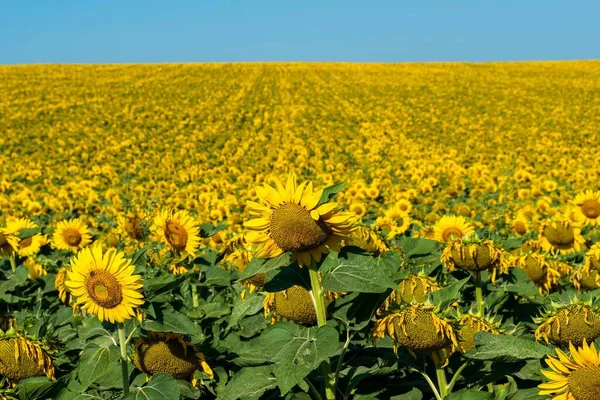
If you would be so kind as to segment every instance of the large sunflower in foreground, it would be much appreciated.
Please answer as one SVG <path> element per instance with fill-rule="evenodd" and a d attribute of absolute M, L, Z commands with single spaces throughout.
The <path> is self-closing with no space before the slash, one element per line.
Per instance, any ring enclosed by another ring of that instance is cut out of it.
<path fill-rule="evenodd" d="M 72 220 L 62 221 L 58 223 L 52 238 L 52 246 L 58 249 L 67 250 L 74 252 L 77 252 L 87 246 L 91 243 L 91 235 L 87 226 L 80 219 L 70 219 Z"/>
<path fill-rule="evenodd" d="M 280 181 L 275 179 L 275 188 L 267 184 L 256 189 L 260 203 L 251 201 L 246 202 L 251 215 L 255 217 L 244 224 L 250 230 L 246 236 L 248 242 L 258 246 L 256 258 L 272 258 L 290 250 L 301 265 L 309 265 L 312 260 L 319 261 L 323 253 L 327 253 L 329 248 L 338 249 L 342 239 L 347 238 L 354 229 L 355 218 L 354 213 L 340 212 L 337 202 L 329 202 L 318 205 L 322 194 L 322 190 L 313 190 L 313 183 L 303 182 L 298 186 L 295 175 L 289 174 L 285 187 Z"/>
<path fill-rule="evenodd" d="M 577 207 L 579 211 L 585 218 L 585 222 L 594 225 L 598 225 L 600 222 L 600 191 L 587 190 L 578 194 L 573 201 L 573 204 Z"/>
<path fill-rule="evenodd" d="M 50 357 L 47 353 L 38 343 L 23 337 L 0 338 L 0 376 L 5 376 L 12 384 L 17 383 L 23 379 L 40 376 L 46 376 L 50 379 L 55 379 L 55 371 Z"/>
<path fill-rule="evenodd" d="M 474 232 L 473 226 L 462 216 L 443 216 L 434 224 L 434 240 L 441 242 L 448 242 L 455 239 L 459 239 Z"/>
<path fill-rule="evenodd" d="M 121 323 L 128 319 L 135 317 L 135 308 L 144 303 L 141 289 L 143 285 L 141 276 L 133 275 L 134 267 L 129 259 L 124 258 L 124 254 L 113 249 L 104 252 L 101 246 L 97 245 L 92 247 L 88 247 L 79 252 L 71 261 L 71 271 L 67 271 L 68 277 L 65 283 L 69 289 L 72 296 L 77 297 L 77 303 L 91 314 L 97 315 L 100 320 Z"/>
<path fill-rule="evenodd" d="M 164 243 L 173 251 L 178 254 L 183 254 L 194 255 L 200 243 L 199 224 L 188 212 L 183 210 L 175 212 L 171 210 L 164 210 L 155 217 L 152 229 L 158 240 Z"/>
<path fill-rule="evenodd" d="M 540 390 L 539 395 L 542 396 L 554 395 L 551 400 L 595 400 L 600 399 L 600 355 L 597 351 L 594 344 L 588 345 L 585 340 L 580 348 L 575 348 L 572 343 L 569 346 L 571 358 L 569 357 L 558 348 L 556 348 L 558 359 L 551 356 L 547 356 L 546 361 L 551 370 L 540 370 L 550 381 L 537 386 Z"/>

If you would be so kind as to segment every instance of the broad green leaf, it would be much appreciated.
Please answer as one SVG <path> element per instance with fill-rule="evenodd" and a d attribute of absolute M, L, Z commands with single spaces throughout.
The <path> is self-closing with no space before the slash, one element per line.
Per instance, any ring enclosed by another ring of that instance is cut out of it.
<path fill-rule="evenodd" d="M 102 375 L 107 372 L 110 365 L 111 353 L 110 347 L 101 347 L 95 344 L 91 343 L 86 346 L 80 358 L 78 376 L 83 389 L 88 388 L 93 383 Z"/>
<path fill-rule="evenodd" d="M 375 312 L 385 300 L 391 291 L 391 289 L 381 293 L 352 293 L 342 296 L 335 301 L 332 307 L 333 309 L 332 316 L 348 325 L 351 330 L 362 330 L 370 321 Z"/>
<path fill-rule="evenodd" d="M 324 188 L 320 199 L 316 206 L 318 206 L 328 202 L 328 201 L 334 197 L 342 190 L 346 187 L 347 183 L 347 181 L 343 181 Z"/>
<path fill-rule="evenodd" d="M 179 333 L 193 335 L 200 334 L 201 332 L 199 326 L 197 325 L 188 318 L 182 314 L 173 310 L 165 310 L 162 313 L 158 314 L 156 320 L 152 320 L 148 319 L 143 322 L 142 327 L 147 330 L 157 332 L 166 332 Z"/>
<path fill-rule="evenodd" d="M 260 311 L 263 307 L 263 303 L 264 297 L 256 294 L 249 294 L 245 299 L 237 298 L 232 310 L 231 315 L 229 321 L 229 325 L 232 326 L 237 324 L 239 319 L 247 315 L 251 315 L 255 314 Z"/>
<path fill-rule="evenodd" d="M 509 283 L 502 285 L 502 291 L 513 293 L 525 298 L 530 299 L 540 298 L 539 290 L 533 281 L 529 278 L 525 271 L 519 268 L 511 268 L 509 272 Z"/>
<path fill-rule="evenodd" d="M 310 289 L 310 277 L 308 268 L 301 267 L 296 263 L 292 263 L 285 268 L 269 271 L 266 276 L 264 288 L 267 292 L 277 292 L 285 290 L 295 285 L 303 286 L 307 289 Z"/>
<path fill-rule="evenodd" d="M 25 229 L 21 229 L 17 235 L 18 238 L 22 240 L 32 237 L 40 233 L 41 233 L 41 228 L 23 228 Z"/>
<path fill-rule="evenodd" d="M 543 398 L 539 395 L 539 393 L 540 389 L 536 388 L 529 388 L 527 389 L 520 389 L 513 395 L 509 397 L 509 400 L 539 400 Z"/>
<path fill-rule="evenodd" d="M 178 383 L 174 378 L 167 374 L 159 373 L 160 374 L 153 375 L 149 382 L 142 387 L 133 389 L 127 396 L 123 397 L 123 400 L 180 400 L 180 391 Z"/>
<path fill-rule="evenodd" d="M 284 253 L 279 256 L 272 259 L 252 259 L 249 263 L 245 270 L 240 274 L 239 280 L 243 280 L 251 277 L 260 273 L 264 273 L 280 268 L 290 265 L 292 263 L 291 258 L 289 253 Z"/>
<path fill-rule="evenodd" d="M 200 225 L 200 236 L 203 238 L 208 238 L 215 235 L 217 233 L 224 230 L 229 226 L 221 224 L 215 226 L 209 223 L 204 223 Z"/>
<path fill-rule="evenodd" d="M 322 279 L 323 285 L 326 289 L 338 292 L 356 292 L 379 293 L 385 292 L 387 289 L 397 287 L 391 277 L 391 272 L 387 265 L 379 262 L 369 254 L 355 247 L 345 247 L 338 253 L 330 253 L 321 266 Z"/>
<path fill-rule="evenodd" d="M 442 310 L 446 310 L 450 305 L 460 298 L 460 291 L 465 284 L 470 280 L 470 276 L 459 281 L 457 281 L 445 287 L 438 291 L 433 292 L 429 295 L 431 302 L 437 306 Z"/>
<path fill-rule="evenodd" d="M 18 395 L 20 400 L 41 400 L 49 398 L 49 393 L 53 388 L 54 382 L 50 381 L 47 377 L 38 377 L 26 379 L 20 381 L 17 387 L 18 391 Z"/>
<path fill-rule="evenodd" d="M 494 396 L 492 393 L 475 390 L 462 390 L 451 394 L 445 397 L 445 400 L 493 400 Z"/>
<path fill-rule="evenodd" d="M 512 361 L 516 361 L 528 359 L 539 359 L 551 353 L 553 351 L 548 347 L 530 340 L 508 335 L 496 335 L 486 332 L 480 332 L 475 335 L 476 349 L 467 352 L 465 356 L 472 359 L 492 361 L 490 360 Z"/>
<path fill-rule="evenodd" d="M 281 323 L 273 326 L 265 331 L 261 337 L 265 353 L 269 356 L 274 364 L 274 373 L 282 395 L 286 393 L 305 378 L 308 374 L 319 366 L 322 361 L 327 360 L 336 353 L 339 347 L 339 336 L 336 330 L 328 325 L 317 328 L 304 328 L 292 323 Z"/>
<path fill-rule="evenodd" d="M 423 394 L 420 389 L 414 388 L 407 393 L 391 397 L 390 400 L 422 400 L 423 398 Z"/>
<path fill-rule="evenodd" d="M 260 366 L 258 367 L 248 367 L 235 374 L 232 380 L 226 386 L 218 398 L 225 400 L 235 400 L 246 397 L 259 398 L 264 392 L 277 386 L 277 381 L 273 374 L 271 366 Z"/>

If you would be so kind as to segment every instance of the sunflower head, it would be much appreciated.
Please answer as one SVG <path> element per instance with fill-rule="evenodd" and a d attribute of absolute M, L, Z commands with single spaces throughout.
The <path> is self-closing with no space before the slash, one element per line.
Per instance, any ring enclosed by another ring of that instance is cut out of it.
<path fill-rule="evenodd" d="M 462 216 L 443 216 L 434 224 L 434 240 L 441 242 L 449 242 L 454 240 L 463 238 L 465 236 L 473 233 L 475 228 Z"/>
<path fill-rule="evenodd" d="M 65 283 L 67 277 L 68 267 L 61 267 L 57 273 L 55 279 L 55 288 L 57 289 L 59 298 L 63 303 L 68 304 L 70 300 L 69 290 Z"/>
<path fill-rule="evenodd" d="M 300 325 L 309 326 L 313 326 L 317 324 L 317 317 L 311 295 L 308 290 L 301 286 L 295 285 L 283 291 L 274 293 L 268 293 L 264 301 L 265 317 L 273 310 L 272 321 L 278 317 L 293 321 Z"/>
<path fill-rule="evenodd" d="M 32 279 L 36 279 L 42 276 L 48 275 L 47 274 L 47 272 L 43 265 L 36 259 L 32 257 L 29 257 L 24 263 L 25 267 L 27 268 L 29 272 L 28 276 Z"/>
<path fill-rule="evenodd" d="M 190 343 L 184 340 L 180 335 L 171 333 L 167 334 L 152 332 L 152 336 L 145 339 L 138 339 L 134 347 L 134 364 L 137 369 L 149 375 L 153 375 L 159 373 L 167 373 L 177 379 L 190 379 L 196 370 L 201 369 L 212 378 L 214 377 L 213 371 L 207 363 L 202 353 L 196 351 L 195 347 Z"/>
<path fill-rule="evenodd" d="M 392 338 L 395 342 L 404 346 L 414 355 L 415 350 L 427 352 L 433 357 L 434 361 L 444 363 L 449 355 L 455 352 L 459 346 L 455 331 L 451 324 L 437 314 L 433 306 L 413 305 L 404 308 L 400 311 L 386 316 L 376 322 L 372 332 L 373 339 L 382 338 L 386 334 Z"/>
<path fill-rule="evenodd" d="M 600 288 L 600 272 L 595 269 L 589 269 L 582 265 L 572 276 L 572 281 L 575 287 L 579 289 L 590 290 L 594 290 Z"/>
<path fill-rule="evenodd" d="M 188 212 L 183 210 L 175 212 L 171 210 L 164 210 L 158 214 L 154 221 L 152 230 L 155 234 L 157 240 L 163 243 L 172 251 L 177 254 L 188 255 L 193 256 L 196 252 L 200 243 L 199 224 Z"/>
<path fill-rule="evenodd" d="M 37 254 L 42 246 L 46 243 L 46 240 L 41 233 L 36 233 L 25 237 L 20 235 L 25 231 L 38 229 L 38 226 L 27 218 L 19 218 L 8 223 L 7 228 L 4 230 L 9 234 L 5 236 L 5 240 L 7 240 L 12 248 L 21 256 L 26 257 Z"/>
<path fill-rule="evenodd" d="M 320 203 L 322 190 L 314 191 L 312 183 L 297 184 L 295 175 L 289 174 L 285 187 L 279 180 L 275 180 L 275 188 L 266 183 L 256 189 L 260 202 L 247 201 L 247 207 L 254 219 L 248 221 L 244 224 L 249 231 L 246 236 L 248 242 L 258 247 L 255 256 L 259 258 L 272 258 L 289 251 L 293 253 L 293 257 L 298 260 L 300 265 L 308 265 L 313 260 L 318 261 L 330 248 L 339 249 L 340 242 L 349 235 L 355 228 L 355 213 L 340 212 L 337 203 L 331 202 Z"/>
<path fill-rule="evenodd" d="M 10 382 L 17 383 L 23 379 L 41 376 L 46 376 L 50 379 L 55 379 L 54 373 L 55 373 L 51 358 L 39 343 L 23 337 L 14 337 L 10 338 L 0 338 L 0 376 L 6 376 Z"/>
<path fill-rule="evenodd" d="M 562 276 L 561 272 L 555 268 L 554 263 L 543 254 L 537 253 L 530 253 L 510 258 L 511 259 L 512 264 L 525 271 L 528 276 L 539 288 L 540 294 L 544 294 L 556 286 L 559 280 Z"/>
<path fill-rule="evenodd" d="M 441 289 L 436 280 L 423 274 L 410 274 L 398 284 L 398 288 L 392 292 L 383 305 L 383 309 L 388 310 L 392 308 L 396 305 L 405 304 L 424 304 L 427 300 L 429 294 Z"/>
<path fill-rule="evenodd" d="M 182 265 L 178 264 L 170 264 L 168 268 L 169 272 L 174 275 L 182 275 L 188 272 L 189 270 L 188 268 Z"/>
<path fill-rule="evenodd" d="M 14 253 L 14 249 L 11 243 L 15 239 L 10 239 L 11 235 L 6 229 L 2 228 L 0 228 L 0 256 L 6 256 L 8 257 L 13 255 Z"/>
<path fill-rule="evenodd" d="M 492 280 L 495 280 L 496 272 L 506 273 L 508 270 L 508 264 L 503 251 L 499 248 L 490 240 L 479 240 L 478 238 L 469 236 L 462 239 L 454 240 L 447 244 L 442 254 L 441 260 L 450 270 L 454 270 L 458 268 L 472 272 L 478 272 L 493 269 Z"/>
<path fill-rule="evenodd" d="M 585 254 L 585 268 L 588 270 L 595 270 L 600 272 L 600 243 L 597 243 L 590 247 L 589 251 Z"/>
<path fill-rule="evenodd" d="M 536 319 L 536 323 L 540 324 L 535 332 L 536 340 L 544 339 L 547 342 L 551 342 L 558 345 L 566 346 L 572 343 L 578 346 L 582 344 L 584 340 L 593 341 L 600 336 L 600 314 L 597 308 L 589 304 L 583 303 L 574 303 L 566 306 L 558 305 L 553 305 L 554 309 L 547 312 L 543 317 Z"/>
<path fill-rule="evenodd" d="M 59 222 L 53 235 L 52 239 L 52 243 L 55 248 L 77 252 L 91 243 L 91 235 L 88 227 L 80 219 L 71 219 L 71 220 Z"/>
<path fill-rule="evenodd" d="M 578 212 L 582 215 L 586 222 L 593 225 L 597 225 L 600 221 L 600 191 L 587 190 L 578 194 L 575 198 L 572 203 L 577 207 Z"/>
<path fill-rule="evenodd" d="M 127 319 L 135 317 L 135 308 L 144 303 L 141 291 L 143 285 L 141 276 L 133 275 L 134 267 L 124 254 L 113 249 L 104 252 L 100 244 L 82 249 L 71 261 L 71 271 L 67 271 L 67 279 L 65 283 L 72 295 L 77 298 L 77 303 L 87 310 L 90 314 L 97 315 L 100 320 L 121 323 Z"/>
<path fill-rule="evenodd" d="M 595 400 L 600 398 L 600 355 L 597 351 L 594 344 L 589 345 L 585 339 L 578 349 L 573 344 L 569 344 L 570 353 L 570 357 L 558 348 L 555 348 L 558 358 L 548 356 L 545 361 L 552 370 L 540 370 L 550 381 L 539 385 L 539 396 L 546 396 L 556 394 L 552 399 L 579 400 Z"/>
<path fill-rule="evenodd" d="M 358 226 L 352 233 L 350 238 L 346 242 L 346 244 L 356 246 L 361 248 L 367 251 L 376 256 L 377 256 L 389 250 L 389 249 L 385 242 L 372 230 L 365 226 Z"/>
<path fill-rule="evenodd" d="M 458 335 L 459 333 L 461 351 L 465 352 L 468 350 L 475 349 L 475 343 L 474 338 L 477 333 L 482 332 L 487 332 L 495 334 L 500 333 L 499 326 L 497 322 L 469 314 L 464 314 L 459 321 L 459 328 Z"/>
<path fill-rule="evenodd" d="M 539 234 L 542 246 L 545 250 L 554 254 L 568 254 L 582 250 L 584 246 L 584 240 L 580 233 L 580 229 L 569 220 L 562 219 L 555 221 L 549 221 L 543 224 L 542 225 Z"/>

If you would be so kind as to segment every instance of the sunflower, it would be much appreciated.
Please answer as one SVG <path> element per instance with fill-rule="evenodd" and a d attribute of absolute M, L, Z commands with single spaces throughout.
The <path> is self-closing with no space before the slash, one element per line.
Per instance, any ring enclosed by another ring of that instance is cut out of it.
<path fill-rule="evenodd" d="M 458 333 L 461 350 L 463 352 L 474 349 L 476 348 L 474 338 L 477 333 L 482 332 L 487 332 L 495 334 L 500 334 L 499 323 L 469 314 L 465 314 L 460 319 L 458 323 L 459 325 L 459 329 Z"/>
<path fill-rule="evenodd" d="M 195 371 L 201 368 L 212 380 L 214 377 L 214 373 L 206 361 L 203 353 L 197 351 L 192 343 L 186 341 L 179 334 L 171 333 L 162 333 L 152 332 L 150 337 L 145 339 L 141 338 L 137 340 L 134 346 L 134 358 L 133 362 L 136 368 L 150 376 L 159 373 L 167 373 L 177 379 L 191 379 Z"/>
<path fill-rule="evenodd" d="M 434 239 L 439 242 L 448 242 L 455 239 L 459 239 L 474 232 L 473 226 L 462 216 L 443 216 L 434 224 Z"/>
<path fill-rule="evenodd" d="M 38 253 L 41 247 L 45 242 L 44 238 L 39 232 L 25 237 L 19 237 L 19 235 L 30 230 L 34 231 L 38 229 L 37 225 L 28 219 L 24 218 L 20 218 L 10 222 L 7 226 L 6 231 L 9 233 L 6 237 L 13 249 L 21 256 L 26 257 L 34 255 Z"/>
<path fill-rule="evenodd" d="M 189 270 L 188 268 L 182 265 L 178 264 L 170 264 L 168 268 L 169 272 L 174 275 L 181 275 L 186 274 Z"/>
<path fill-rule="evenodd" d="M 555 268 L 555 263 L 551 262 L 544 254 L 536 253 L 530 253 L 511 257 L 511 264 L 525 271 L 529 277 L 538 287 L 540 294 L 547 294 L 551 289 L 557 285 L 559 280 L 563 275 L 560 270 Z"/>
<path fill-rule="evenodd" d="M 519 214 L 518 214 L 511 223 L 512 228 L 513 232 L 519 236 L 522 236 L 528 233 L 529 229 L 529 222 L 523 215 Z"/>
<path fill-rule="evenodd" d="M 355 230 L 351 234 L 350 238 L 346 240 L 346 245 L 353 245 L 361 248 L 377 256 L 389 250 L 389 249 L 385 242 L 379 237 L 377 233 L 365 226 L 357 226 Z"/>
<path fill-rule="evenodd" d="M 337 202 L 329 202 L 319 204 L 322 194 L 322 190 L 313 190 L 313 184 L 307 182 L 297 185 L 295 175 L 289 174 L 285 187 L 280 181 L 275 178 L 275 187 L 265 184 L 257 189 L 260 203 L 248 201 L 247 206 L 251 215 L 255 217 L 244 224 L 250 232 L 246 235 L 248 242 L 258 246 L 255 256 L 259 258 L 272 258 L 289 251 L 293 253 L 293 257 L 298 260 L 300 265 L 309 265 L 312 260 L 319 261 L 322 255 L 328 252 L 330 248 L 335 250 L 339 249 L 340 242 L 349 236 L 354 229 L 355 218 L 354 213 L 340 212 Z"/>
<path fill-rule="evenodd" d="M 148 234 L 148 223 L 146 222 L 145 213 L 141 211 L 135 211 L 123 216 L 118 216 L 118 225 L 122 234 L 131 240 L 139 242 L 145 240 Z"/>
<path fill-rule="evenodd" d="M 5 228 L 0 228 L 0 257 L 5 256 L 12 256 L 14 253 L 14 249 L 12 245 L 11 244 L 12 240 L 10 237 L 13 235 Z"/>
<path fill-rule="evenodd" d="M 592 290 L 600 288 L 600 273 L 595 269 L 588 269 L 584 267 L 586 266 L 581 266 L 572 276 L 572 281 L 574 285 L 577 289 Z"/>
<path fill-rule="evenodd" d="M 275 322 L 276 318 L 282 318 L 293 321 L 300 325 L 309 326 L 313 326 L 317 324 L 317 316 L 315 310 L 312 293 L 303 287 L 298 285 L 294 285 L 286 290 L 274 293 L 267 293 L 263 303 L 265 318 L 272 312 L 271 322 Z M 325 294 L 325 307 L 327 307 L 339 294 L 329 291 Z"/>
<path fill-rule="evenodd" d="M 581 236 L 580 229 L 568 220 L 563 219 L 551 222 L 549 221 L 543 224 L 540 229 L 539 235 L 543 249 L 554 254 L 568 254 L 582 250 L 585 242 L 583 237 Z"/>
<path fill-rule="evenodd" d="M 53 235 L 52 242 L 53 247 L 57 249 L 68 250 L 76 253 L 77 252 L 91 243 L 91 235 L 89 229 L 84 222 L 78 219 L 70 219 L 72 220 L 62 221 L 58 223 Z"/>
<path fill-rule="evenodd" d="M 143 286 L 142 279 L 139 275 L 133 275 L 134 267 L 129 259 L 124 258 L 124 254 L 113 249 L 104 252 L 100 244 L 81 250 L 71 261 L 71 271 L 67 272 L 68 277 L 65 283 L 73 296 L 77 298 L 77 303 L 93 315 L 97 315 L 100 321 L 106 321 L 123 323 L 127 319 L 135 317 L 135 308 L 143 303 L 143 296 L 140 290 Z"/>
<path fill-rule="evenodd" d="M 548 343 L 550 341 L 558 345 L 566 346 L 570 343 L 577 345 L 581 345 L 584 340 L 593 341 L 600 336 L 600 314 L 596 307 L 586 304 L 574 304 L 565 305 L 554 305 L 553 309 L 548 312 L 541 318 L 536 318 L 535 322 L 540 324 L 535 333 L 536 340 L 544 339 Z"/>
<path fill-rule="evenodd" d="M 59 298 L 63 303 L 68 304 L 70 303 L 70 293 L 68 288 L 65 284 L 66 279 L 68 271 L 68 267 L 61 267 L 57 273 L 55 279 L 55 288 L 57 289 Z"/>
<path fill-rule="evenodd" d="M 433 278 L 422 274 L 411 274 L 402 280 L 398 285 L 397 289 L 392 292 L 385 301 L 380 310 L 387 310 L 395 306 L 403 303 L 410 304 L 421 304 L 425 303 L 430 293 L 440 290 L 441 288 Z"/>
<path fill-rule="evenodd" d="M 11 382 L 16 384 L 23 379 L 41 376 L 46 376 L 50 379 L 55 379 L 55 371 L 50 357 L 46 351 L 37 343 L 24 337 L 0 338 L 0 376 L 4 376 Z"/>
<path fill-rule="evenodd" d="M 600 221 L 600 191 L 587 190 L 576 195 L 576 196 L 572 203 L 576 206 L 585 219 L 586 222 L 593 225 L 597 225 Z"/>
<path fill-rule="evenodd" d="M 596 400 L 600 398 L 600 356 L 595 347 L 593 342 L 590 346 L 585 339 L 581 347 L 577 348 L 572 344 L 569 344 L 570 357 L 558 348 L 555 348 L 558 358 L 548 356 L 545 361 L 552 370 L 541 370 L 541 373 L 549 379 L 549 382 L 538 385 L 540 397 L 557 394 L 550 399 L 555 400 Z"/>
<path fill-rule="evenodd" d="M 499 248 L 490 240 L 481 240 L 476 237 L 470 237 L 468 236 L 461 239 L 451 241 L 445 248 L 442 254 L 441 259 L 442 263 L 452 271 L 458 268 L 475 273 L 492 269 L 491 281 L 495 282 L 497 272 L 504 273 L 508 273 L 508 263 L 505 258 L 503 250 Z"/>
<path fill-rule="evenodd" d="M 25 267 L 27 268 L 29 272 L 28 276 L 32 279 L 36 279 L 42 276 L 48 275 L 46 270 L 43 266 L 37 259 L 33 258 L 28 258 L 24 263 Z"/>
<path fill-rule="evenodd" d="M 185 254 L 193 256 L 197 250 L 200 243 L 199 228 L 199 224 L 188 212 L 183 210 L 175 212 L 171 210 L 164 210 L 156 216 L 152 230 L 155 234 L 157 239 L 167 245 L 169 249 L 178 254 Z"/>
<path fill-rule="evenodd" d="M 600 243 L 596 243 L 590 247 L 589 251 L 585 254 L 585 265 L 584 267 L 588 270 L 595 270 L 600 272 Z"/>

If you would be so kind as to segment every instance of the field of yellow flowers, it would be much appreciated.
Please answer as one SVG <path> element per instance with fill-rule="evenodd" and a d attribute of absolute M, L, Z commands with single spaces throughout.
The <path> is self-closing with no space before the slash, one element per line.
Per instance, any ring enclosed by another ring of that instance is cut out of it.
<path fill-rule="evenodd" d="M 600 62 L 590 62 L 378 64 L 296 63 L 0 66 L 0 399 L 260 399 L 531 400 L 600 400 L 600 216 Z"/>

